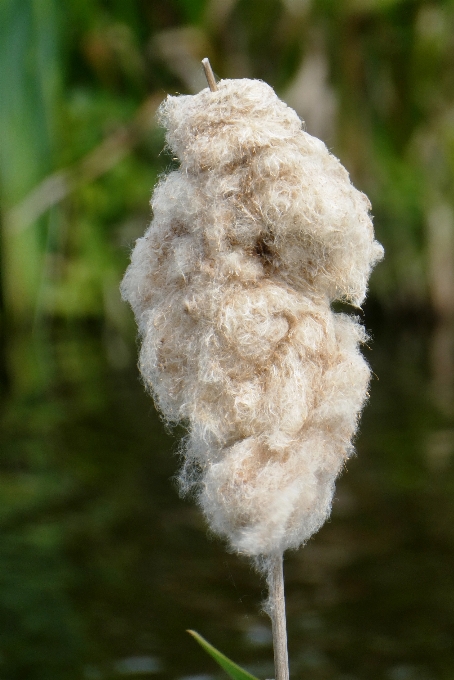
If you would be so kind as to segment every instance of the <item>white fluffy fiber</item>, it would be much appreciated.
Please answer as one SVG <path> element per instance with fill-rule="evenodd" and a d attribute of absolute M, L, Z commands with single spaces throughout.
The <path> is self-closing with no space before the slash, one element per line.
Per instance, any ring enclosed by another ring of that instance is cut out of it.
<path fill-rule="evenodd" d="M 264 82 L 244 79 L 219 81 L 216 93 L 206 89 L 194 96 L 168 97 L 161 106 L 160 117 L 167 130 L 167 143 L 180 162 L 180 168 L 160 181 L 152 196 L 153 220 L 145 236 L 137 241 L 122 286 L 123 297 L 133 306 L 142 339 L 140 369 L 144 380 L 167 421 L 185 421 L 190 431 L 185 441 L 185 461 L 180 478 L 183 491 L 193 489 L 212 529 L 226 538 L 235 550 L 257 557 L 298 547 L 320 528 L 330 512 L 335 479 L 352 450 L 351 442 L 366 395 L 370 371 L 357 346 L 366 336 L 357 319 L 331 311 L 331 302 L 341 299 L 361 305 L 372 266 L 382 257 L 383 249 L 374 239 L 367 197 L 352 186 L 347 172 L 322 142 L 306 133 L 298 116 Z"/>

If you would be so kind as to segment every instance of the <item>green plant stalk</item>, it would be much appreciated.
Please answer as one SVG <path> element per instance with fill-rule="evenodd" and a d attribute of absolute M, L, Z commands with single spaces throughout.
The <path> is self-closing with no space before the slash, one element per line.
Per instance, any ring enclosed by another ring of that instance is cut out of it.
<path fill-rule="evenodd" d="M 192 630 L 187 631 L 201 646 L 233 680 L 257 680 L 257 678 L 233 662 L 209 643 L 200 635 L 196 632 Z"/>

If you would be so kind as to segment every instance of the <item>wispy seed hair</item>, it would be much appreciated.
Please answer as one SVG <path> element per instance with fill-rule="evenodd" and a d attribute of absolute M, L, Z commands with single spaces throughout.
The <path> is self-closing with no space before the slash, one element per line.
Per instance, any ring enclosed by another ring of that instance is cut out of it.
<path fill-rule="evenodd" d="M 330 511 L 336 478 L 352 450 L 352 440 L 367 393 L 370 371 L 358 348 L 367 336 L 357 317 L 332 312 L 331 302 L 342 299 L 358 307 L 364 299 L 371 268 L 382 258 L 383 249 L 374 239 L 368 198 L 352 186 L 347 171 L 319 140 L 306 133 L 297 114 L 280 100 L 271 88 L 260 80 L 220 80 L 217 93 L 206 89 L 193 96 L 168 97 L 160 107 L 160 120 L 167 129 L 167 143 L 181 165 L 158 183 L 152 198 L 153 220 L 144 237 L 137 240 L 121 291 L 134 310 L 141 335 L 140 371 L 166 421 L 188 423 L 180 481 L 182 492 L 193 491 L 212 529 L 227 539 L 233 549 L 255 557 L 298 547 L 320 528 Z"/>

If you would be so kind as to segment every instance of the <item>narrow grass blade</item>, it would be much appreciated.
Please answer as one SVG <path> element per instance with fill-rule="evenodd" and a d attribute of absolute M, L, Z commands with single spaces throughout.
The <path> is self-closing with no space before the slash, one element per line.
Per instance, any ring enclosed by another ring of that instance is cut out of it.
<path fill-rule="evenodd" d="M 203 648 L 233 680 L 257 680 L 257 678 L 249 673 L 233 662 L 215 648 L 196 632 L 192 630 L 186 631 L 193 636 L 193 637 Z"/>

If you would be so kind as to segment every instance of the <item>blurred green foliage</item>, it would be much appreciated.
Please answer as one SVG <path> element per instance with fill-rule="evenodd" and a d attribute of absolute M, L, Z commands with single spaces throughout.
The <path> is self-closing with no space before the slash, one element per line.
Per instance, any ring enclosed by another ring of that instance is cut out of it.
<path fill-rule="evenodd" d="M 234 0 L 100 1 L 72 0 L 63 5 L 55 0 L 3 0 L 0 6 L 0 160 L 2 291 L 4 314 L 19 322 L 50 316 L 103 317 L 121 329 L 126 321 L 116 291 L 134 239 L 143 231 L 149 217 L 148 199 L 156 177 L 168 167 L 170 159 L 163 153 L 163 133 L 154 128 L 153 116 L 125 155 L 94 179 L 83 172 L 76 187 L 59 199 L 56 188 L 29 193 L 53 172 L 71 167 L 122 126 L 131 121 L 142 102 L 152 94 L 198 91 L 204 85 L 200 59 L 208 54 L 219 77 L 259 77 L 270 83 L 306 119 L 308 131 L 321 136 L 349 169 L 355 183 L 371 197 L 378 236 L 386 246 L 387 258 L 373 277 L 372 292 L 384 307 L 431 305 L 442 312 L 454 309 L 452 295 L 440 289 L 440 268 L 454 282 L 454 263 L 445 253 L 454 244 L 452 210 L 454 148 L 454 3 L 450 0 Z M 39 220 L 16 213 L 25 200 L 38 210 Z M 40 210 L 41 200 L 50 195 L 52 208 Z"/>

